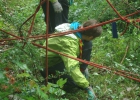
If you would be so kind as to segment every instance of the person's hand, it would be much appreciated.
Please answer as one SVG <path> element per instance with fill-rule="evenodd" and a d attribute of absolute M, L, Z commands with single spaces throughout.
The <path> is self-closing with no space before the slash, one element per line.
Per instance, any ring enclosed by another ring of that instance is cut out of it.
<path fill-rule="evenodd" d="M 58 0 L 55 1 L 57 2 L 52 3 L 53 7 L 55 12 L 59 13 L 63 11 L 63 9 L 61 5 L 58 1 Z"/>
<path fill-rule="evenodd" d="M 92 88 L 93 87 L 88 86 L 90 87 L 87 88 L 88 98 L 87 100 L 96 100 L 96 97 Z"/>

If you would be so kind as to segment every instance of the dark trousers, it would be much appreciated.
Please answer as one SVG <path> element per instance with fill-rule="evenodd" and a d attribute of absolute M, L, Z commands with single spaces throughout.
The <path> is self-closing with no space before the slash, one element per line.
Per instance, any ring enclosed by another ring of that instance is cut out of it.
<path fill-rule="evenodd" d="M 52 3 L 49 1 L 49 33 L 53 33 L 55 31 L 55 27 L 63 23 L 68 23 L 68 17 L 69 9 L 69 5 L 68 0 L 58 0 L 58 1 L 61 5 L 63 9 L 64 10 L 60 13 L 56 13 L 54 10 Z M 42 6 L 43 11 L 45 15 L 45 23 L 46 21 L 46 15 L 47 17 L 46 13 L 46 9 L 47 11 L 46 6 L 46 1 Z"/>

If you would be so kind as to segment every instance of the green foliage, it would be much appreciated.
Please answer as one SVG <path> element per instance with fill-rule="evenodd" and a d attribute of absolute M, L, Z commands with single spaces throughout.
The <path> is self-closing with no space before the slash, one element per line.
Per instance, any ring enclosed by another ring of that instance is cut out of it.
<path fill-rule="evenodd" d="M 44 79 L 43 79 L 38 71 L 43 69 L 39 49 L 31 44 L 30 41 L 24 40 L 26 41 L 19 41 L 5 42 L 8 44 L 0 47 L 0 100 L 9 100 L 9 95 L 13 95 L 16 98 L 21 98 L 27 100 L 74 100 L 87 100 L 87 94 L 82 90 L 77 89 L 69 87 L 68 85 L 68 89 L 72 92 L 66 92 L 63 90 L 66 80 L 62 79 L 58 80 L 56 84 L 49 83 L 46 85 L 43 84 Z M 125 22 L 121 20 L 117 21 L 119 39 L 112 39 L 111 25 L 109 24 L 103 25 L 103 29 L 104 31 L 101 37 L 94 40 L 93 43 L 93 49 L 92 54 L 91 61 L 99 64 L 107 66 L 116 70 L 122 70 L 127 71 L 139 75 L 136 77 L 140 78 L 139 74 L 140 70 L 139 66 L 140 64 L 140 47 L 139 43 L 140 39 L 139 29 L 130 24 L 125 34 L 121 37 L 120 35 L 124 30 L 126 26 Z M 139 96 L 140 92 L 139 83 L 121 76 L 113 74 L 113 71 L 109 71 L 92 67 L 90 70 L 90 84 L 93 85 L 93 88 L 99 100 L 125 100 L 129 99 L 134 100 L 139 100 Z M 39 0 L 23 0 L 16 1 L 16 0 L 7 1 L 5 0 L 0 0 L 0 28 L 13 33 L 18 36 L 20 27 L 25 20 L 34 13 L 35 10 L 38 5 Z M 75 0 L 74 5 L 70 6 L 69 17 L 69 22 L 76 21 L 83 22 L 88 19 L 92 19 L 94 18 L 102 22 L 119 17 L 108 4 L 105 0 Z M 126 15 L 138 10 L 139 10 L 140 0 L 120 0 L 114 1 L 110 1 L 121 15 Z M 46 26 L 42 14 L 42 9 L 40 9 L 36 16 L 35 21 L 31 35 L 42 34 L 46 32 Z M 31 24 L 32 18 L 26 23 L 22 26 L 21 30 L 25 38 L 28 33 Z M 0 39 L 12 37 L 0 31 Z M 136 15 L 128 19 L 135 19 L 139 18 L 139 15 Z M 23 42 L 27 42 L 23 49 Z M 37 43 L 42 44 L 40 41 Z M 136 24 L 139 25 L 139 23 Z M 91 66 L 88 67 L 91 68 Z"/>
<path fill-rule="evenodd" d="M 120 37 L 117 39 L 113 39 L 112 36 L 111 31 L 107 29 L 107 31 L 104 31 L 104 32 L 101 38 L 99 38 L 93 41 L 93 46 L 92 57 L 91 61 L 95 62 L 102 65 L 107 66 L 116 70 L 120 70 L 133 73 L 138 75 L 139 76 L 134 76 L 139 79 L 140 78 L 139 73 L 140 72 L 139 65 L 140 65 L 139 60 L 139 44 L 137 44 L 140 38 L 139 29 L 135 28 L 134 29 L 132 34 L 129 33 L 129 31 L 122 36 L 118 36 Z M 105 100 L 111 99 L 115 100 L 127 98 L 125 99 L 136 99 L 140 97 L 136 96 L 140 93 L 135 91 L 139 91 L 139 83 L 137 83 L 133 81 L 132 80 L 122 76 L 116 75 L 112 72 L 115 70 L 111 71 L 108 71 L 101 69 L 94 68 L 89 71 L 91 71 L 91 75 L 90 80 L 94 87 L 95 93 L 97 93 L 97 97 L 101 99 L 106 98 Z"/>
<path fill-rule="evenodd" d="M 1 28 L 7 31 L 8 32 L 15 33 L 13 34 L 19 35 L 19 31 L 20 31 L 24 34 L 25 37 L 27 35 L 27 31 L 28 31 L 31 24 L 31 21 L 34 19 L 32 18 L 25 24 L 21 27 L 22 24 L 28 19 L 26 18 L 29 18 L 35 11 L 35 10 L 39 3 L 39 0 L 35 0 L 29 1 L 25 0 L 24 3 L 22 0 L 16 1 L 17 0 L 9 1 L 1 0 L 0 3 L 0 28 Z M 35 19 L 35 23 L 33 28 L 32 35 L 35 34 L 40 34 L 41 32 L 45 32 L 45 26 L 46 28 L 42 15 L 42 8 L 37 14 Z M 4 38 L 5 36 L 5 34 L 2 35 Z M 21 28 L 21 30 L 19 29 Z M 1 37 L 1 34 L 0 35 Z"/>
<path fill-rule="evenodd" d="M 57 81 L 57 85 L 58 84 L 61 89 L 63 86 L 67 81 L 68 80 L 64 79 L 66 80 L 60 79 Z"/>
<path fill-rule="evenodd" d="M 45 87 L 42 83 L 40 86 L 41 81 L 45 80 L 40 76 L 39 71 L 40 70 L 43 68 L 42 64 L 40 60 L 40 53 L 38 49 L 31 44 L 29 43 L 28 42 L 24 48 L 21 48 L 24 46 L 20 43 L 16 43 L 15 46 L 8 50 L 3 53 L 0 54 L 1 58 L 1 63 L 3 64 L 1 67 L 0 74 L 0 78 L 1 84 L 0 82 L 0 87 L 4 87 L 2 88 L 1 89 L 1 98 L 4 98 L 16 92 L 17 92 L 16 87 L 18 87 L 20 91 L 20 93 L 16 95 L 18 99 L 19 97 L 28 100 L 39 100 L 37 99 L 46 100 L 48 97 L 48 100 L 54 100 L 57 98 L 61 98 L 61 96 L 65 94 L 65 91 L 62 90 L 63 87 L 66 82 L 66 80 L 61 79 L 57 81 L 57 84 L 52 84 L 50 83 L 46 86 Z M 5 71 L 6 67 L 10 68 L 10 71 Z M 10 86 L 8 85 L 10 81 L 13 84 Z M 11 80 L 14 78 L 14 79 L 12 82 Z M 8 77 L 5 76 L 8 75 Z"/>
<path fill-rule="evenodd" d="M 77 21 L 82 22 L 83 22 L 89 19 L 96 19 L 100 21 L 101 22 L 116 18 L 120 17 L 116 14 L 116 13 L 110 6 L 107 2 L 106 0 L 82 0 L 82 3 L 81 0 L 75 0 L 74 4 L 71 6 L 70 7 L 70 12 L 72 13 L 69 13 L 69 22 Z M 117 1 L 119 0 L 115 1 L 110 1 L 110 2 L 120 14 L 121 15 L 123 16 L 131 13 L 140 9 L 139 7 L 140 1 L 136 0 L 137 1 L 121 0 Z M 135 14 L 135 17 L 139 17 L 138 13 L 136 16 Z"/>

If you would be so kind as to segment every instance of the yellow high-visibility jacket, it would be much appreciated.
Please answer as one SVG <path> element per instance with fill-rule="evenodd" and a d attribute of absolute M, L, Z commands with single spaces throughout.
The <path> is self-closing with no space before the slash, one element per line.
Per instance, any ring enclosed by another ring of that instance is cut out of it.
<path fill-rule="evenodd" d="M 68 72 L 68 73 L 72 78 L 76 85 L 77 84 L 79 87 L 86 88 L 89 86 L 89 83 L 85 77 L 81 72 L 80 70 L 80 66 L 79 61 L 77 61 L 75 60 L 61 55 L 48 51 L 48 66 L 50 67 L 62 61 L 64 62 L 65 67 Z M 79 54 L 79 38 L 74 34 L 70 34 L 68 35 L 62 36 L 50 38 L 48 40 L 48 48 L 51 48 L 52 49 L 60 52 L 77 58 Z M 58 31 L 61 32 L 70 30 L 70 24 L 66 23 L 60 25 L 55 28 L 57 32 Z"/>

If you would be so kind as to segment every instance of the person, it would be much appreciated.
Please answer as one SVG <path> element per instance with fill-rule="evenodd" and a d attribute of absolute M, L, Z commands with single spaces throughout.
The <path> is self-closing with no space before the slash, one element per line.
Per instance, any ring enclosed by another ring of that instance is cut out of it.
<path fill-rule="evenodd" d="M 49 9 L 50 20 L 49 21 L 49 31 L 50 29 L 49 33 L 53 33 L 55 31 L 55 27 L 58 25 L 62 24 L 63 23 L 67 23 L 68 21 L 69 5 L 72 5 L 73 4 L 73 0 L 62 0 L 64 1 L 60 0 L 53 0 L 55 1 L 50 0 L 49 3 L 50 7 L 49 5 L 50 8 Z M 83 49 L 82 58 L 88 61 L 90 60 L 90 56 L 92 48 L 92 43 L 89 41 L 83 41 L 83 45 L 84 44 L 82 48 Z M 43 11 L 45 15 L 45 19 L 46 17 L 46 1 L 42 6 Z M 81 70 L 85 70 L 85 69 L 87 66 L 87 64 L 82 63 L 80 67 L 81 67 Z M 57 66 L 62 66 L 61 62 L 60 65 L 58 64 Z M 75 25 L 75 31 L 77 28 Z M 77 26 L 80 24 L 76 23 L 78 24 L 74 24 L 77 25 Z"/>
<path fill-rule="evenodd" d="M 90 86 L 88 81 L 86 77 L 84 76 L 84 72 L 85 72 L 87 68 L 84 68 L 84 71 L 81 71 L 80 69 L 80 65 L 79 61 L 77 61 L 73 59 L 57 54 L 53 52 L 48 51 L 48 75 L 55 75 L 56 71 L 58 71 L 62 72 L 66 71 L 67 73 L 66 75 L 62 75 L 62 78 L 67 78 L 67 83 L 70 84 L 72 83 L 79 87 L 80 87 L 86 90 L 88 94 L 89 95 L 88 100 L 93 100 L 96 98 L 91 86 Z M 49 38 L 48 41 L 48 48 L 50 48 L 52 49 L 68 55 L 75 57 L 79 57 L 80 55 L 80 47 L 79 45 L 83 44 L 82 43 L 78 41 L 90 41 L 101 35 L 102 31 L 102 27 L 100 26 L 97 27 L 82 31 L 83 32 L 77 32 L 74 34 L 70 34 L 58 37 Z M 86 27 L 91 26 L 92 26 L 98 23 L 97 20 L 93 19 L 91 20 L 86 21 L 83 25 L 78 25 L 80 24 L 76 22 L 69 24 L 70 23 L 65 23 L 60 25 L 55 28 L 57 32 L 63 32 L 67 31 Z M 45 79 L 46 75 L 45 70 L 40 72 Z M 45 58 L 45 49 L 44 52 L 41 53 L 44 58 Z M 53 33 L 56 34 L 58 33 Z M 61 66 L 60 64 L 61 62 Z M 57 65 L 58 63 L 58 67 Z M 86 52 L 86 49 L 85 50 Z"/>
<path fill-rule="evenodd" d="M 69 10 L 69 6 L 72 5 L 74 0 L 49 0 L 49 31 L 50 35 L 52 33 L 54 33 L 55 29 L 55 27 L 63 23 L 68 23 L 68 16 Z M 91 41 L 87 41 L 83 40 L 83 44 L 84 44 L 82 48 L 83 53 L 82 54 L 82 59 L 89 61 L 90 59 L 90 57 L 92 49 L 92 43 Z M 83 73 L 88 74 L 84 72 L 84 71 L 88 65 L 83 63 L 80 65 L 81 69 L 82 71 L 83 69 Z M 44 2 L 44 4 L 42 6 L 43 12 L 45 15 L 45 21 L 46 19 L 46 2 Z M 74 30 L 76 30 L 80 24 L 79 23 L 75 23 L 73 24 L 74 26 Z M 57 66 L 62 66 L 61 62 L 60 65 L 58 64 Z M 44 0 L 40 0 L 42 1 Z"/>
<path fill-rule="evenodd" d="M 53 33 L 55 31 L 55 27 L 63 23 L 68 23 L 68 18 L 69 8 L 69 4 L 70 6 L 73 2 L 73 0 L 49 0 L 49 34 Z M 47 10 L 46 7 L 46 3 L 45 1 L 42 5 L 43 12 L 45 16 L 45 23 L 46 21 L 46 15 L 47 17 L 46 10 Z M 44 0 L 40 0 L 42 1 Z"/>

